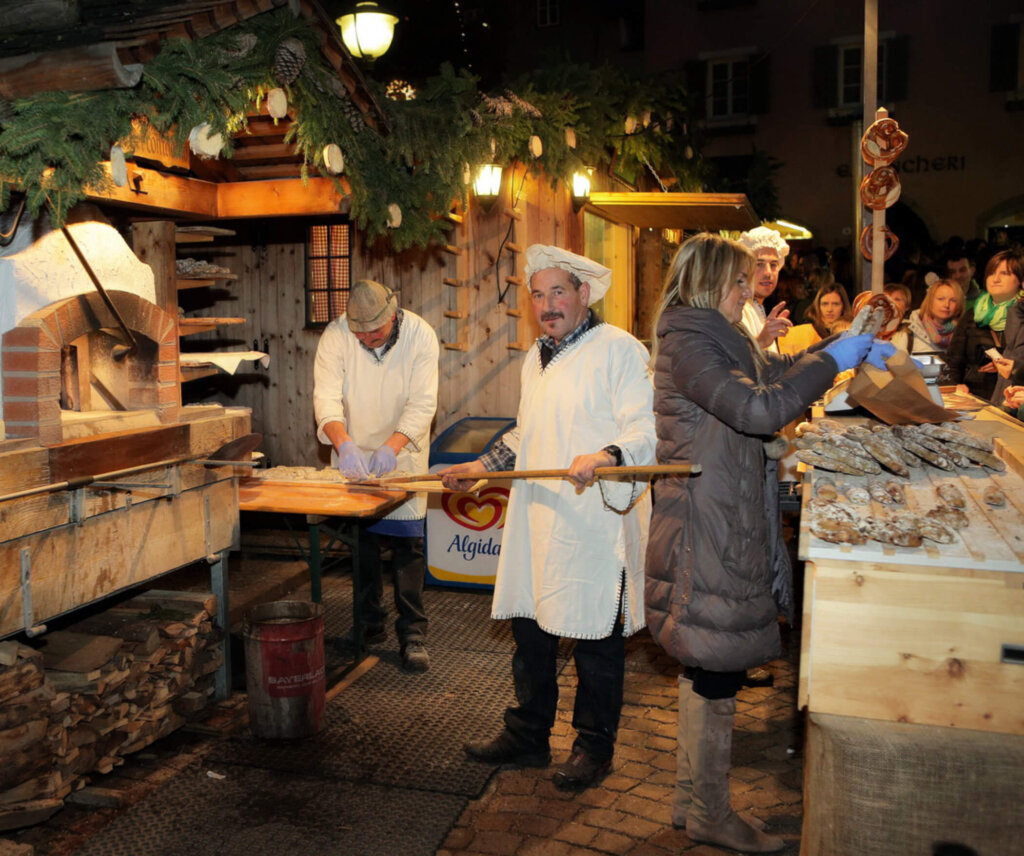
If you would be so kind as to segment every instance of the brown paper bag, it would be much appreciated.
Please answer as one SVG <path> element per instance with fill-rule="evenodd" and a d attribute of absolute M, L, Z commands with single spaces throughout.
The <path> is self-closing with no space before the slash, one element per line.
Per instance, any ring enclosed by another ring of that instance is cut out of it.
<path fill-rule="evenodd" d="M 934 403 L 924 378 L 906 351 L 897 350 L 886 362 L 889 371 L 880 370 L 867 363 L 862 364 L 850 382 L 847 392 L 848 399 L 853 403 L 865 408 L 886 424 L 915 424 L 954 421 L 959 414 Z"/>

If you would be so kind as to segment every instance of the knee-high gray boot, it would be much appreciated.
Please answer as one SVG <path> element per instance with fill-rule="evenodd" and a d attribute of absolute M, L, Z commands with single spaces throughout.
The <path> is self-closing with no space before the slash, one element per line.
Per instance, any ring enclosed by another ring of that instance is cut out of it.
<path fill-rule="evenodd" d="M 692 788 L 691 804 L 686 819 L 686 833 L 692 840 L 716 844 L 747 853 L 763 853 L 780 851 L 785 845 L 781 839 L 764 833 L 749 824 L 731 809 L 728 775 L 731 764 L 731 747 L 736 702 L 734 698 L 709 700 L 691 691 L 686 701 L 686 735 L 685 742 Z"/>
<path fill-rule="evenodd" d="M 676 785 L 672 810 L 672 821 L 674 826 L 681 828 L 685 826 L 692 799 L 692 784 L 689 758 L 687 748 L 689 697 L 693 695 L 692 682 L 680 674 L 678 680 L 677 753 Z"/>

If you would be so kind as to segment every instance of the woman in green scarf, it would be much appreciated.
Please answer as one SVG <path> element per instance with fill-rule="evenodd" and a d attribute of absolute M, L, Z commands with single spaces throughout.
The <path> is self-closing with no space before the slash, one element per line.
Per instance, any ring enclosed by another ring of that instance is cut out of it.
<path fill-rule="evenodd" d="M 998 252 L 988 262 L 985 273 L 986 291 L 979 296 L 972 312 L 968 311 L 958 322 L 945 356 L 946 366 L 942 382 L 958 384 L 959 391 L 968 392 L 986 401 L 991 400 L 1000 376 L 1006 377 L 1016 366 L 1011 354 L 1024 344 L 1017 341 L 1022 335 L 1019 313 L 1024 306 L 1019 300 L 1024 279 L 1024 255 L 1018 250 Z M 992 349 L 999 351 L 1001 358 L 994 361 L 986 352 Z M 1008 345 L 1011 351 L 1003 355 L 1004 347 Z"/>

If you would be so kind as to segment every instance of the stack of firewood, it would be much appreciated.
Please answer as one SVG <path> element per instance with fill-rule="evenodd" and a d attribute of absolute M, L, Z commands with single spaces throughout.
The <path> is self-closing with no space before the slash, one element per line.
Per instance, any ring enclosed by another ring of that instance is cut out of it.
<path fill-rule="evenodd" d="M 61 630 L 45 634 L 28 645 L 9 640 L 0 643 L 0 831 L 43 821 L 61 807 L 65 795 L 87 784 L 90 773 L 107 773 L 127 755 L 140 750 L 186 723 L 189 717 L 206 707 L 214 694 L 214 673 L 224 660 L 221 633 L 214 629 L 215 595 L 153 590 Z"/>

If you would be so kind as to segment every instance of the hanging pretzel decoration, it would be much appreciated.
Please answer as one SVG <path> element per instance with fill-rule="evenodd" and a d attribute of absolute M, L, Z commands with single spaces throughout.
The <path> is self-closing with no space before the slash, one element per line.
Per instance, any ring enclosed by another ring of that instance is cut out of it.
<path fill-rule="evenodd" d="M 891 207 L 899 198 L 901 190 L 900 180 L 895 169 L 890 166 L 881 166 L 874 169 L 865 177 L 860 186 L 860 197 L 863 203 L 867 208 L 877 211 Z"/>
<path fill-rule="evenodd" d="M 883 227 L 885 246 L 884 257 L 885 261 L 892 257 L 898 248 L 900 243 L 898 238 L 895 234 L 887 225 Z M 871 261 L 873 256 L 872 245 L 872 226 L 868 225 L 862 231 L 860 237 L 860 246 L 861 252 L 865 259 Z"/>
<path fill-rule="evenodd" d="M 906 147 L 909 139 L 908 135 L 900 130 L 897 121 L 887 117 L 877 120 L 871 124 L 862 136 L 861 151 L 865 162 L 872 166 L 886 166 L 892 163 Z"/>

